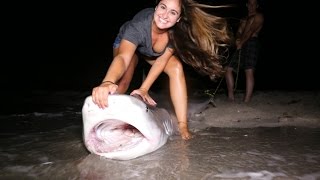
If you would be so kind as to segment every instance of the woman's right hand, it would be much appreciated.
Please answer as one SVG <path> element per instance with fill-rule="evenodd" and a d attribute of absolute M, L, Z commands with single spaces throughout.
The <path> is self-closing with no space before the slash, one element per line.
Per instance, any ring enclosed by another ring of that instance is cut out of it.
<path fill-rule="evenodd" d="M 108 95 L 110 94 L 114 94 L 116 91 L 118 87 L 116 84 L 107 82 L 108 83 L 103 83 L 100 85 L 94 88 L 93 87 L 92 94 L 92 99 L 94 103 L 98 105 L 102 109 L 107 107 L 108 105 Z"/>

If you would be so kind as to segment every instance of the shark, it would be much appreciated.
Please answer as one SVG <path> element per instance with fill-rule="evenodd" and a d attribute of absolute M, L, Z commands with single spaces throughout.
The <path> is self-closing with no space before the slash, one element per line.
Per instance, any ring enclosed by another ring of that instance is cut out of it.
<path fill-rule="evenodd" d="M 103 109 L 98 107 L 93 101 L 91 96 L 86 97 L 82 109 L 83 131 L 83 139 L 85 147 L 89 152 L 105 158 L 119 160 L 131 160 L 155 151 L 165 145 L 169 137 L 174 135 L 178 135 L 179 133 L 177 121 L 173 113 L 163 107 L 154 106 L 150 106 L 143 101 L 139 96 L 135 96 L 124 94 L 112 94 L 108 96 L 108 107 Z M 197 108 L 188 108 L 196 111 L 203 110 L 206 105 L 210 102 L 206 101 L 203 103 L 197 103 Z"/>

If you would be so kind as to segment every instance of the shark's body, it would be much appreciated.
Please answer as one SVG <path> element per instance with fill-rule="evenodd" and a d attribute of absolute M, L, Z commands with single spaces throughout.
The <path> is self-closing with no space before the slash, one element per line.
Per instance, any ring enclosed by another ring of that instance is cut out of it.
<path fill-rule="evenodd" d="M 168 137 L 174 134 L 179 134 L 176 117 L 173 114 L 169 104 L 165 97 L 158 96 L 158 100 L 161 108 L 148 106 L 139 98 L 125 94 L 119 95 L 114 94 L 108 96 L 108 107 L 104 109 L 99 108 L 96 104 L 93 103 L 91 96 L 88 96 L 85 100 L 82 110 L 83 122 L 83 138 L 85 146 L 90 152 L 107 158 L 121 160 L 130 160 L 157 150 L 167 142 Z M 194 114 L 199 113 L 205 109 L 212 100 L 209 98 L 195 98 L 199 100 L 195 102 L 189 102 L 188 107 L 188 114 L 189 120 Z"/>
<path fill-rule="evenodd" d="M 127 95 L 109 95 L 108 100 L 109 107 L 102 109 L 93 103 L 91 96 L 87 97 L 82 108 L 83 122 L 83 136 L 85 145 L 90 152 L 107 158 L 122 160 L 126 160 L 133 159 L 152 152 L 164 145 L 167 141 L 168 137 L 177 132 L 176 122 L 173 120 L 168 111 L 162 108 L 153 108 L 149 107 L 141 100 L 133 96 Z"/>

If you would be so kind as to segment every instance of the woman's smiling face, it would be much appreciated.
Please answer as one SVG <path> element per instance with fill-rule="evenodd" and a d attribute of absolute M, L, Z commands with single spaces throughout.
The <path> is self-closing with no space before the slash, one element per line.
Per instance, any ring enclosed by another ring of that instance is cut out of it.
<path fill-rule="evenodd" d="M 161 0 L 157 6 L 156 7 L 154 15 L 154 21 L 156 25 L 159 29 L 167 29 L 173 26 L 180 20 L 181 10 L 181 1 L 179 0 Z"/>

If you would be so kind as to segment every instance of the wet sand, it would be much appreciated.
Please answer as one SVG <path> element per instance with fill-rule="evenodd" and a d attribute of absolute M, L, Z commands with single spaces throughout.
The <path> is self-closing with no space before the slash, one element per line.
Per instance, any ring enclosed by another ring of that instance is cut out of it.
<path fill-rule="evenodd" d="M 320 91 L 294 91 L 290 92 L 286 91 L 258 91 L 254 93 L 251 102 L 247 103 L 242 102 L 243 93 L 235 93 L 236 98 L 235 102 L 230 102 L 224 93 L 217 94 L 214 98 L 214 105 L 205 110 L 201 115 L 204 117 L 206 126 L 219 127 L 237 127 L 241 128 L 254 127 L 267 127 L 290 126 L 320 127 Z"/>

